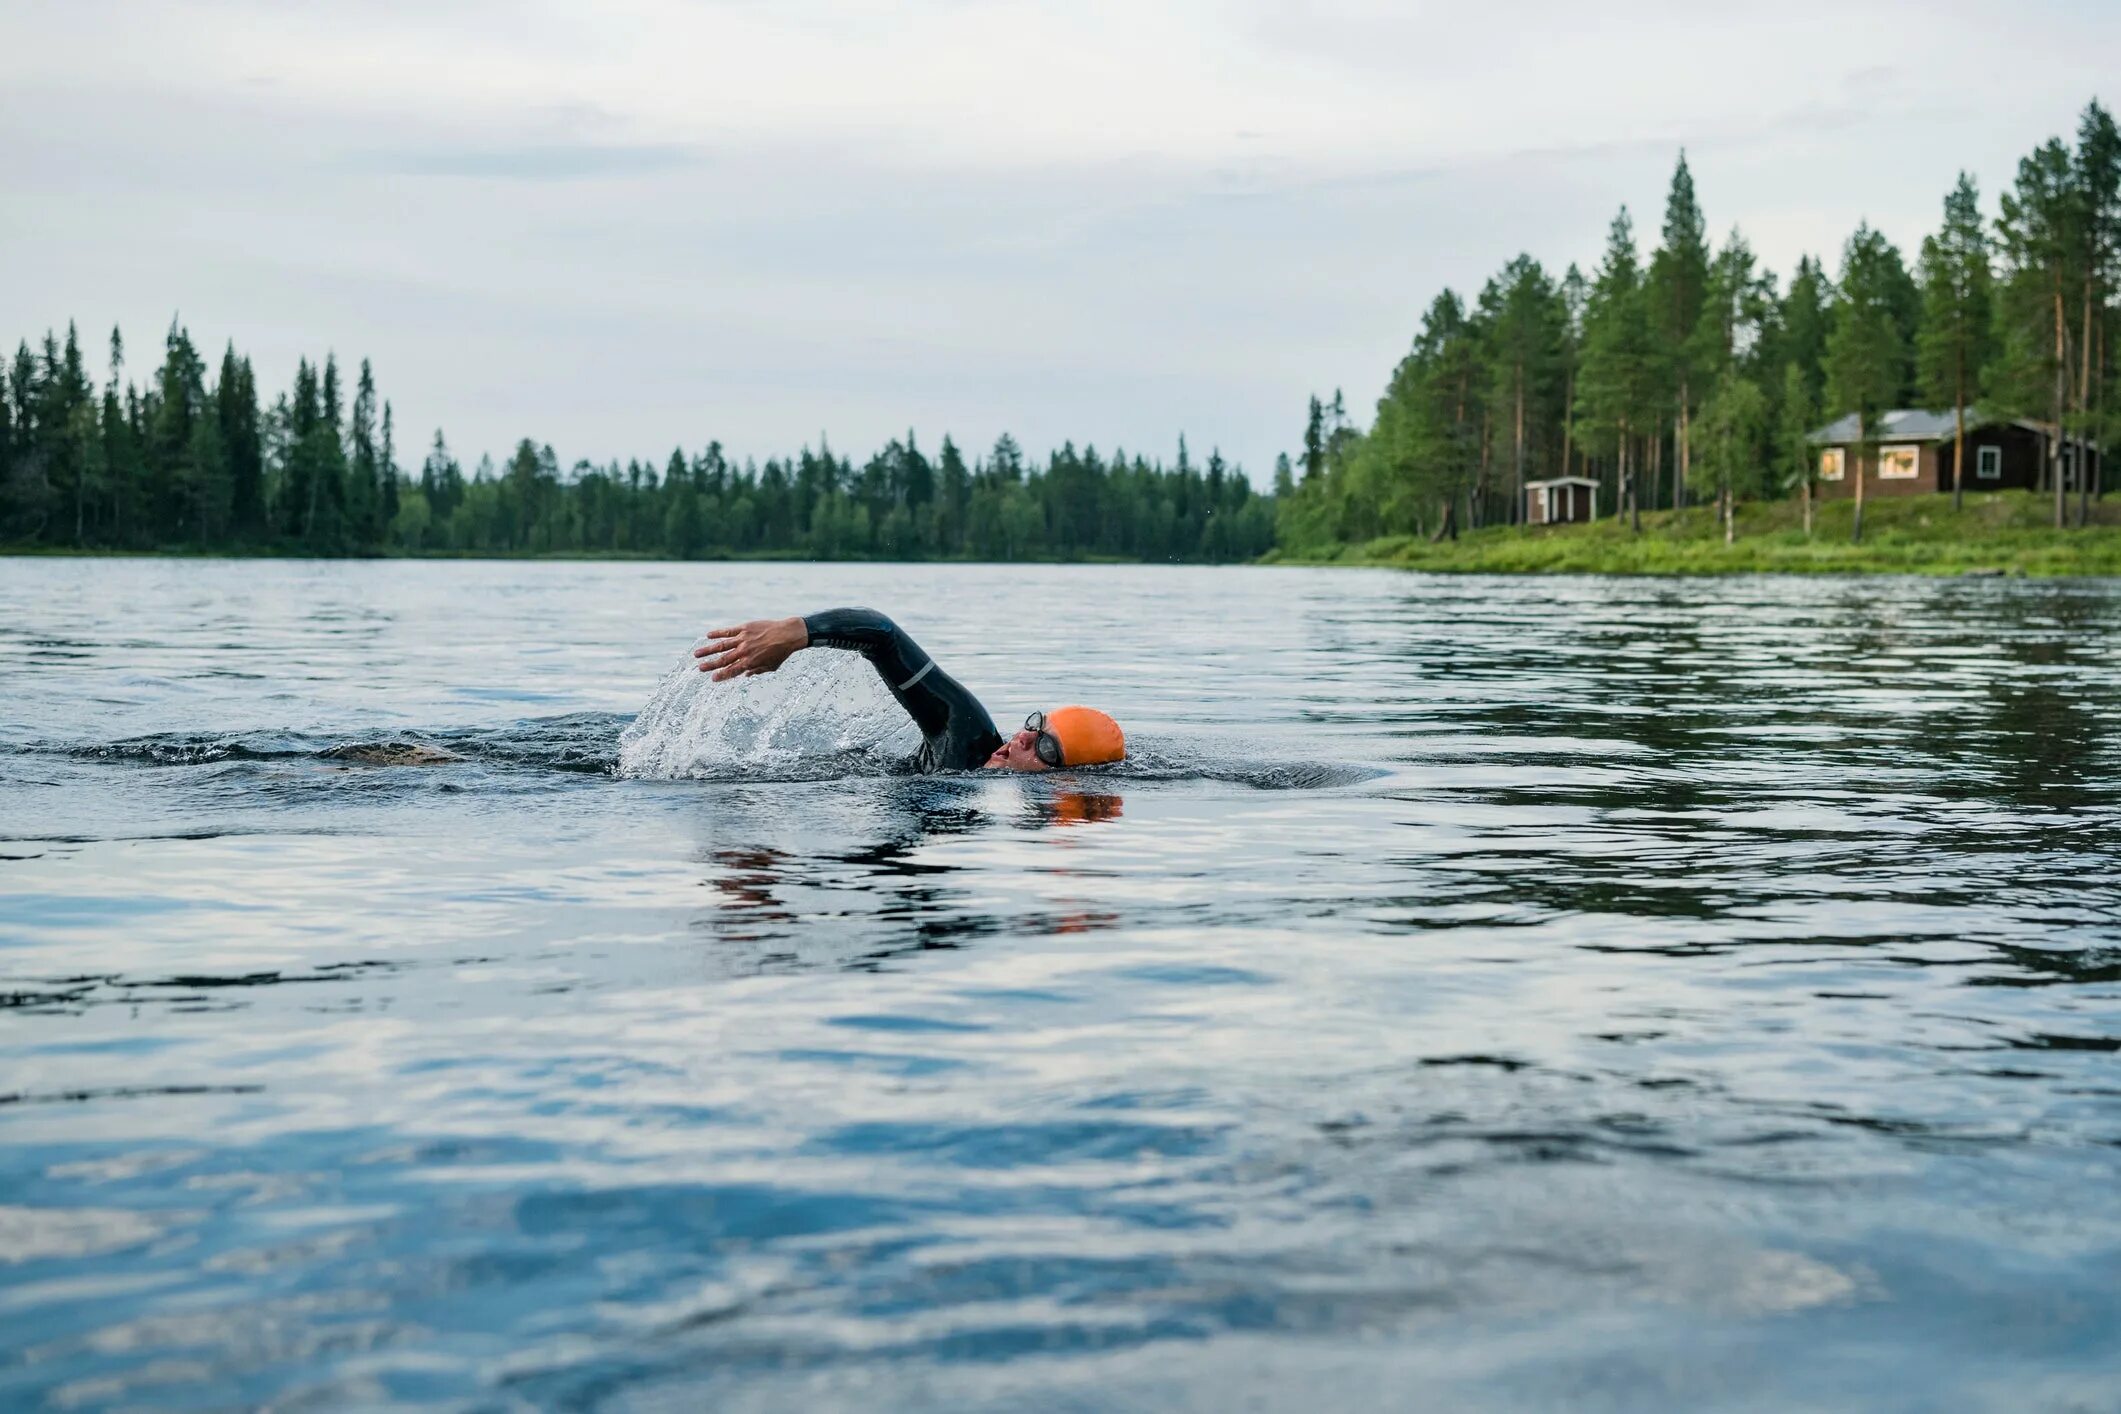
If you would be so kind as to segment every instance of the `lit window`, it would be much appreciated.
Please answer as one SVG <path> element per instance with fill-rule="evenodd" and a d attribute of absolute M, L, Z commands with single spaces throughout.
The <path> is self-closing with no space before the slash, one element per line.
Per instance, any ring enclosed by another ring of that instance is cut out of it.
<path fill-rule="evenodd" d="M 1881 449 L 1878 475 L 1880 479 L 1915 479 L 1919 472 L 1919 461 L 1917 448 L 1912 447 L 1889 447 Z"/>
<path fill-rule="evenodd" d="M 1998 446 L 1983 446 L 1978 449 L 1976 474 L 1979 479 L 2000 479 L 2002 474 L 2002 448 Z"/>
<path fill-rule="evenodd" d="M 1838 481 L 1843 480 L 1845 449 L 1838 447 L 1832 447 L 1822 451 L 1819 474 L 1821 480 L 1830 481 Z"/>

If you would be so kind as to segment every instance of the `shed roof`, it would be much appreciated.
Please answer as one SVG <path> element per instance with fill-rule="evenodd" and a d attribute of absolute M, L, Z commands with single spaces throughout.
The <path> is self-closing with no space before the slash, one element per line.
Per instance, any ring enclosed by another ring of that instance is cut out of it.
<path fill-rule="evenodd" d="M 1528 481 L 1523 484 L 1527 490 L 1567 485 L 1578 485 L 1596 488 L 1600 484 L 1596 479 L 1580 476 L 1571 475 L 1554 478 Z"/>

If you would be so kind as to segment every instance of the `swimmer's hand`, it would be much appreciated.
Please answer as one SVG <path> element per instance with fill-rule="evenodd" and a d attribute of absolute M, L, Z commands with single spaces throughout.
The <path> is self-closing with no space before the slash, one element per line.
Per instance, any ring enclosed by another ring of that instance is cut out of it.
<path fill-rule="evenodd" d="M 699 671 L 711 673 L 714 681 L 773 672 L 795 653 L 809 645 L 808 627 L 800 616 L 783 619 L 754 620 L 737 626 L 710 630 L 707 644 L 693 650 Z"/>

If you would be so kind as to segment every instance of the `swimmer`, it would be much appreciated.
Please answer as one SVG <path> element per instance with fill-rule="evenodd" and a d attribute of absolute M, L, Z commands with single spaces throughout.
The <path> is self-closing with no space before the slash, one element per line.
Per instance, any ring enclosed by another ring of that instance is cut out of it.
<path fill-rule="evenodd" d="M 1083 706 L 1064 706 L 1030 714 L 1021 731 L 1004 740 L 978 698 L 935 664 L 889 617 L 870 609 L 841 608 L 799 617 L 758 620 L 710 631 L 707 644 L 694 650 L 700 672 L 710 672 L 715 681 L 773 672 L 796 652 L 816 646 L 862 653 L 921 731 L 924 741 L 916 763 L 923 772 L 981 768 L 1031 772 L 1115 762 L 1125 758 L 1125 741 L 1119 725 L 1105 713 Z"/>

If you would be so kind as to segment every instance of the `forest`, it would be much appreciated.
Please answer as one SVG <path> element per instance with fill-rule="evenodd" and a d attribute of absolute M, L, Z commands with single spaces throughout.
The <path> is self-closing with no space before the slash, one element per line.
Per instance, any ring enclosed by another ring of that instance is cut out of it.
<path fill-rule="evenodd" d="M 1626 207 L 1613 218 L 1602 258 L 1588 274 L 1572 263 L 1557 276 L 1526 253 L 1507 262 L 1470 302 L 1449 288 L 1433 297 L 1366 430 L 1352 423 L 1341 395 L 1312 400 L 1299 466 L 1277 468 L 1279 541 L 1286 553 L 1310 556 L 1387 536 L 1453 538 L 1460 529 L 1518 522 L 1527 480 L 1571 474 L 1600 481 L 1599 503 L 1639 524 L 1642 510 L 1714 503 L 1728 516 L 1738 500 L 1811 499 L 1817 456 L 1805 434 L 1832 418 L 1858 413 L 1867 443 L 1881 413 L 1895 408 L 1982 409 L 2046 425 L 2043 485 L 2053 492 L 2053 526 L 2084 523 L 2088 486 L 2067 506 L 2054 459 L 2063 437 L 2108 442 L 2118 423 L 2113 341 L 2121 276 L 2121 132 L 2096 100 L 2083 110 L 2074 145 L 2057 136 L 2024 157 L 1991 218 L 1973 177 L 1963 174 L 1943 199 L 1940 223 L 1911 258 L 1866 223 L 1846 238 L 1836 270 L 1807 256 L 1784 282 L 1761 266 L 1739 229 L 1713 244 L 1683 152 L 1673 173 L 1656 245 L 1647 255 Z"/>
<path fill-rule="evenodd" d="M 126 381 L 123 339 L 112 332 L 107 376 L 99 393 L 74 328 L 19 347 L 0 382 L 0 546 L 25 549 L 346 555 L 413 554 L 1038 560 L 1095 558 L 1218 562 L 1256 559 L 1274 544 L 1273 505 L 1216 452 L 1197 463 L 1181 438 L 1173 464 L 1067 444 L 1037 463 L 1007 434 L 970 462 L 947 435 L 931 457 L 910 432 L 857 464 L 826 446 L 759 462 L 733 460 L 717 441 L 655 461 L 562 464 L 552 448 L 524 438 L 501 466 L 484 457 L 467 472 L 439 429 L 416 467 L 401 466 L 394 413 L 363 360 L 349 400 L 336 358 L 300 361 L 290 388 L 263 404 L 251 363 L 230 345 L 211 370 L 185 327 L 172 323 L 156 370 L 141 383 Z"/>

